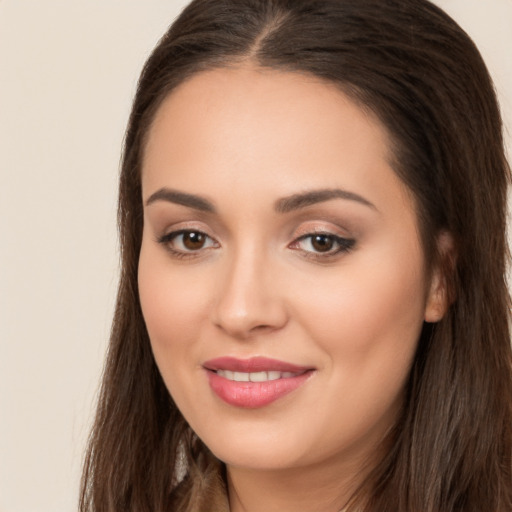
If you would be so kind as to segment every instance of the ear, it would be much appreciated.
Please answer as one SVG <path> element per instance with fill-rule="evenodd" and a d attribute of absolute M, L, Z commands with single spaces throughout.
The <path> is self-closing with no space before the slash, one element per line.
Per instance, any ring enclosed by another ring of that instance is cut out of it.
<path fill-rule="evenodd" d="M 426 303 L 424 321 L 434 323 L 440 321 L 444 316 L 448 308 L 455 299 L 454 292 L 452 284 L 453 280 L 453 274 L 456 262 L 456 254 L 453 236 L 448 232 L 442 232 L 437 239 L 437 255 L 435 267 L 433 268 Z"/>

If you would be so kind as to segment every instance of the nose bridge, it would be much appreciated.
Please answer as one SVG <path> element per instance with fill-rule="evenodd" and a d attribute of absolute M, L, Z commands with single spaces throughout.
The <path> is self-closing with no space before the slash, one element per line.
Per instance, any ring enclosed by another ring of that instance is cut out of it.
<path fill-rule="evenodd" d="M 272 278 L 275 266 L 271 255 L 252 241 L 234 249 L 226 259 L 223 271 L 219 273 L 219 279 L 217 299 L 214 310 L 214 322 L 222 329 L 233 336 L 245 338 L 249 337 L 257 331 L 270 331 L 281 327 L 286 321 L 284 302 L 277 284 Z"/>

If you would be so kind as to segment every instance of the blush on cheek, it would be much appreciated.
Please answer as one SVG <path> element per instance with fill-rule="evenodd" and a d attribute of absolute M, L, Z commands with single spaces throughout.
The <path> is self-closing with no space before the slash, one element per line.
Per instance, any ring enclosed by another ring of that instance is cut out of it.
<path fill-rule="evenodd" d="M 166 331 L 169 326 L 175 324 L 176 320 L 183 318 L 183 313 L 191 310 L 187 303 L 187 294 L 181 291 L 187 292 L 190 288 L 180 286 L 180 280 L 174 274 L 169 272 L 168 265 L 158 250 L 148 247 L 150 241 L 143 241 L 138 270 L 138 285 L 140 302 L 143 314 L 148 330 L 161 329 Z"/>

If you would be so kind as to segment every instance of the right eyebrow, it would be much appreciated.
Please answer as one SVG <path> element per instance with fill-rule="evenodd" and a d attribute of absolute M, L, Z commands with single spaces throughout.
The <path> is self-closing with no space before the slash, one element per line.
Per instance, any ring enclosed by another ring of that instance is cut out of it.
<path fill-rule="evenodd" d="M 215 214 L 216 210 L 213 204 L 205 198 L 197 195 L 182 192 L 164 187 L 153 193 L 147 200 L 145 204 L 148 206 L 157 201 L 165 201 L 201 211 Z"/>
<path fill-rule="evenodd" d="M 312 190 L 296 194 L 279 199 L 275 204 L 276 211 L 280 213 L 286 213 L 313 205 L 318 203 L 335 199 L 341 199 L 353 201 L 369 207 L 372 209 L 377 210 L 374 204 L 358 194 L 348 191 L 340 189 L 321 189 L 317 190 Z"/>

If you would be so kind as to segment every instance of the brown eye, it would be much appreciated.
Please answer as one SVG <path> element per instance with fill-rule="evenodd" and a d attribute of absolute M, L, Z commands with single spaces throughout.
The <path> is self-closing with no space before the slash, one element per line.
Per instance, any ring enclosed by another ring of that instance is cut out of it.
<path fill-rule="evenodd" d="M 354 246 L 356 242 L 354 239 L 344 238 L 331 233 L 311 233 L 303 236 L 291 244 L 291 248 L 301 250 L 308 255 L 320 257 L 329 257 L 341 253 L 350 251 Z"/>
<path fill-rule="evenodd" d="M 320 234 L 312 236 L 311 241 L 311 245 L 315 251 L 320 252 L 327 252 L 331 251 L 334 246 L 335 241 L 332 236 Z"/>
<path fill-rule="evenodd" d="M 215 248 L 219 246 L 217 242 L 205 233 L 200 231 L 190 230 L 179 230 L 167 234 L 158 239 L 158 242 L 165 246 L 170 252 L 177 256 L 180 255 L 185 255 L 193 253 L 197 253 L 210 248 Z"/>
<path fill-rule="evenodd" d="M 182 243 L 185 248 L 192 251 L 197 250 L 203 248 L 206 242 L 206 235 L 200 232 L 191 231 L 183 233 L 182 238 Z"/>

